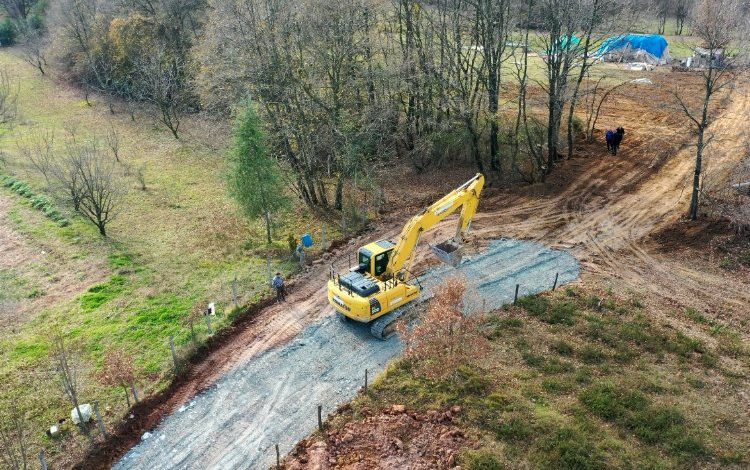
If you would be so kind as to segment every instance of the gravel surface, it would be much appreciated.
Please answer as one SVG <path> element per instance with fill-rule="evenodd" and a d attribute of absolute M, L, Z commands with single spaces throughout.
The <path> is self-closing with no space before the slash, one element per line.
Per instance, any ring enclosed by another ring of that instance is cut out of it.
<path fill-rule="evenodd" d="M 333 314 L 308 327 L 291 343 L 252 358 L 235 368 L 209 389 L 169 416 L 116 465 L 115 469 L 158 469 L 209 468 L 213 469 L 266 468 L 275 462 L 274 444 L 278 443 L 282 454 L 289 452 L 297 442 L 317 428 L 317 404 L 323 405 L 324 416 L 354 397 L 363 384 L 365 368 L 369 370 L 371 379 L 403 350 L 396 335 L 382 342 L 370 336 L 369 326 L 341 321 Z M 551 249 L 536 243 L 502 238 L 491 243 L 487 250 L 465 259 L 458 268 L 441 267 L 420 278 L 427 299 L 431 289 L 447 277 L 459 273 L 466 277 L 469 287 L 465 300 L 467 312 L 498 308 L 513 300 L 516 284 L 520 285 L 519 296 L 537 293 L 551 288 L 559 272 L 558 286 L 577 279 L 580 269 L 577 260 L 567 252 Z M 325 299 L 321 299 L 321 308 L 328 308 Z"/>

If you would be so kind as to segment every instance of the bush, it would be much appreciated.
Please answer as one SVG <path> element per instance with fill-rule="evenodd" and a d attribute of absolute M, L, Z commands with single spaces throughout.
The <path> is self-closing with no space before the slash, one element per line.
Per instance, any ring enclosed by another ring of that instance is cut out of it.
<path fill-rule="evenodd" d="M 608 382 L 598 384 L 586 390 L 579 395 L 579 400 L 595 415 L 605 420 L 614 422 L 628 429 L 639 439 L 648 444 L 664 443 L 672 454 L 681 456 L 696 457 L 706 454 L 705 447 L 700 439 L 687 430 L 684 414 L 678 408 L 671 406 L 657 406 L 652 404 L 646 396 L 639 392 L 629 390 L 623 387 Z"/>
<path fill-rule="evenodd" d="M 593 469 L 603 469 L 607 467 L 603 453 L 582 432 L 570 427 L 564 427 L 540 441 L 540 447 L 543 452 L 540 453 L 540 463 L 542 468 L 560 469 L 561 468 L 586 470 Z"/>
<path fill-rule="evenodd" d="M 470 470 L 500 470 L 504 468 L 500 460 L 494 455 L 489 452 L 469 452 L 465 458 L 466 467 Z"/>
<path fill-rule="evenodd" d="M 580 355 L 583 362 L 587 364 L 600 364 L 604 361 L 606 357 L 604 352 L 600 349 L 593 346 L 585 346 L 581 351 Z"/>
<path fill-rule="evenodd" d="M 0 21 L 0 46 L 4 47 L 13 45 L 16 43 L 17 31 L 15 26 L 10 18 L 6 17 L 3 21 Z"/>
<path fill-rule="evenodd" d="M 573 352 L 573 347 L 568 343 L 562 340 L 559 340 L 552 344 L 551 349 L 555 352 L 563 356 L 572 356 Z"/>

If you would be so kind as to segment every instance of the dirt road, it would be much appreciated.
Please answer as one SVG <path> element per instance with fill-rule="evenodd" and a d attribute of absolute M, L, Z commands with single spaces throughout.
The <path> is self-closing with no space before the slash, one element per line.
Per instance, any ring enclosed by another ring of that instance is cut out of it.
<path fill-rule="evenodd" d="M 130 451 L 114 468 L 121 470 L 148 468 L 153 470 L 173 468 L 268 468 L 275 459 L 274 444 L 278 443 L 283 454 L 289 452 L 298 441 L 316 429 L 316 404 L 322 404 L 326 415 L 339 405 L 351 400 L 362 385 L 365 369 L 374 377 L 403 349 L 396 335 L 383 342 L 370 336 L 368 326 L 342 322 L 321 304 L 325 297 L 313 299 L 312 309 L 326 312 L 325 318 L 307 327 L 289 344 L 243 361 L 220 379 L 216 384 L 164 420 L 150 437 Z M 446 268 L 433 269 L 419 281 L 424 289 L 423 298 L 429 297 L 432 289 L 448 276 L 463 275 L 468 283 L 467 310 L 495 309 L 513 300 L 516 284 L 522 286 L 520 295 L 532 294 L 551 288 L 558 273 L 558 285 L 578 279 L 579 264 L 570 254 L 531 242 L 505 239 L 493 242 L 485 250 L 462 263 L 457 270 Z"/>

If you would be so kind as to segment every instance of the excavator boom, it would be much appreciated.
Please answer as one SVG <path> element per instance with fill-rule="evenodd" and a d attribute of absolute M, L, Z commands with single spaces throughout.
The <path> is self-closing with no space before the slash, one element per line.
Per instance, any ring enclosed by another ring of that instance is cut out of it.
<path fill-rule="evenodd" d="M 477 175 L 430 206 L 421 213 L 411 218 L 405 226 L 395 244 L 387 240 L 377 240 L 358 249 L 356 266 L 350 268 L 349 272 L 341 274 L 334 273 L 332 268 L 328 288 L 328 301 L 342 317 L 361 322 L 371 323 L 371 332 L 378 338 L 385 338 L 396 320 L 406 311 L 406 306 L 418 298 L 421 289 L 418 282 L 411 282 L 411 267 L 416 247 L 423 232 L 431 228 L 460 209 L 459 223 L 453 238 L 432 248 L 440 258 L 455 266 L 460 259 L 460 248 L 464 235 L 476 213 L 484 181 L 482 173 Z"/>
<path fill-rule="evenodd" d="M 392 255 L 386 271 L 388 275 L 394 275 L 400 272 L 406 267 L 408 271 L 416 247 L 423 232 L 433 227 L 438 223 L 452 214 L 461 207 L 460 217 L 455 237 L 447 243 L 455 248 L 463 242 L 463 235 L 469 227 L 472 219 L 476 213 L 478 206 L 480 194 L 484 185 L 484 176 L 479 173 L 471 179 L 427 208 L 422 213 L 415 216 L 404 226 Z"/>

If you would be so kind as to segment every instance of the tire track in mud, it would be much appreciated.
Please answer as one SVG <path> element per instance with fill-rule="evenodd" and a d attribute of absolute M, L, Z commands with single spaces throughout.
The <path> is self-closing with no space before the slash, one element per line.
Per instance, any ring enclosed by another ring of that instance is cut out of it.
<path fill-rule="evenodd" d="M 121 470 L 148 468 L 155 470 L 178 468 L 213 468 L 220 469 L 261 468 L 269 466 L 275 457 L 274 445 L 278 443 L 283 453 L 290 451 L 297 442 L 316 428 L 316 405 L 321 403 L 326 414 L 353 398 L 362 384 L 364 369 L 368 369 L 373 377 L 403 350 L 397 335 L 383 342 L 370 336 L 368 325 L 344 322 L 327 312 L 325 316 L 306 328 L 290 343 L 250 358 L 235 367 L 208 390 L 164 420 L 151 436 L 129 452 L 114 468 Z M 465 300 L 465 309 L 469 312 L 498 308 L 513 300 L 516 283 L 522 286 L 520 296 L 551 289 L 555 273 L 559 273 L 559 286 L 571 282 L 579 276 L 579 264 L 571 254 L 531 242 L 504 239 L 490 243 L 486 250 L 465 259 L 456 270 L 444 267 L 434 269 L 420 279 L 424 291 L 422 299 L 430 298 L 432 289 L 448 277 L 457 274 L 466 277 L 469 291 Z M 310 305 L 319 308 L 320 298 Z"/>

